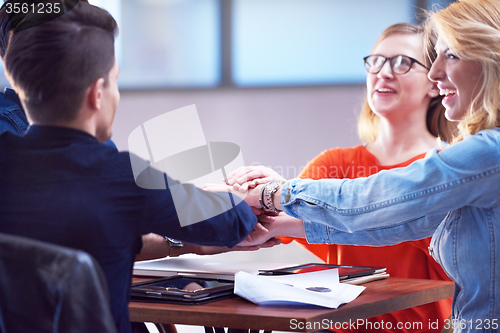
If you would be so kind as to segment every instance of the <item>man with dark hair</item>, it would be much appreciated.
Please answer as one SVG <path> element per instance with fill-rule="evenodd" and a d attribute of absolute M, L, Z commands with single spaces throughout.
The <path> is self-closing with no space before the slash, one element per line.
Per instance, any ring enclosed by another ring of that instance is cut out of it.
<path fill-rule="evenodd" d="M 32 123 L 23 138 L 5 131 L 0 138 L 0 232 L 21 235 L 83 250 L 91 254 L 100 264 L 108 282 L 112 312 L 120 332 L 130 332 L 128 305 L 132 266 L 135 256 L 141 248 L 141 236 L 151 232 L 202 245 L 235 246 L 254 228 L 257 218 L 243 201 L 226 212 L 201 222 L 181 227 L 173 202 L 171 190 L 147 190 L 136 185 L 128 154 L 100 144 L 111 137 L 111 127 L 119 100 L 117 81 L 119 69 L 114 57 L 115 20 L 105 11 L 82 2 L 68 13 L 74 16 L 72 20 L 56 19 L 32 28 L 16 32 L 11 36 L 5 60 L 7 76 L 18 93 Z M 201 211 L 216 206 L 227 206 L 229 199 L 226 193 L 210 193 L 186 185 L 175 188 L 176 194 L 198 204 L 192 209 Z M 168 185 L 176 183 L 165 175 L 160 175 Z"/>
<path fill-rule="evenodd" d="M 0 92 L 0 134 L 7 131 L 23 136 L 29 125 L 27 118 L 18 95 L 12 88 L 5 88 L 4 93 Z M 12 30 L 16 29 L 17 25 L 21 22 L 19 14 L 14 17 L 12 11 L 8 11 L 4 4 L 0 12 L 0 57 L 3 62 L 8 45 L 10 35 Z M 65 14 L 59 19 L 69 21 L 76 20 L 76 21 L 84 19 L 81 15 L 73 15 L 76 13 L 70 11 Z M 45 0 L 27 0 L 23 2 L 29 6 L 31 4 L 37 5 L 45 2 Z M 112 141 L 107 141 L 105 144 L 117 148 Z M 111 22 L 101 22 L 101 24 L 114 24 Z M 116 29 L 116 22 L 115 26 L 110 28 Z M 86 0 L 79 1 L 87 2 Z M 46 1 L 47 3 L 52 2 Z"/>
<path fill-rule="evenodd" d="M 0 92 L 0 134 L 6 131 L 9 131 L 18 135 L 23 135 L 29 126 L 27 118 L 17 94 L 12 88 L 5 88 L 4 92 Z M 0 11 L 0 57 L 3 61 L 8 45 L 10 33 L 17 23 L 12 16 L 12 12 L 8 12 L 5 3 Z M 24 2 L 28 5 L 32 4 L 37 5 L 40 1 L 35 0 L 31 1 L 28 0 Z M 108 141 L 108 145 L 114 146 L 114 142 Z"/>

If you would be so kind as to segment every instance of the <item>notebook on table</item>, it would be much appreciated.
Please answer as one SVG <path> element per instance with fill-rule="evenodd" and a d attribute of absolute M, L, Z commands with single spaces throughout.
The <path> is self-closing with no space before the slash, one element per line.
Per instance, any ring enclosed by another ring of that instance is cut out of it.
<path fill-rule="evenodd" d="M 209 256 L 197 257 L 183 257 L 165 258 L 155 260 L 136 262 L 133 269 L 133 274 L 137 276 L 163 277 L 179 275 L 185 276 L 220 279 L 233 280 L 235 273 L 242 271 L 253 274 L 258 274 L 260 270 L 272 270 L 280 268 L 284 268 L 291 265 L 286 263 L 261 262 L 245 261 L 238 261 L 224 260 Z"/>

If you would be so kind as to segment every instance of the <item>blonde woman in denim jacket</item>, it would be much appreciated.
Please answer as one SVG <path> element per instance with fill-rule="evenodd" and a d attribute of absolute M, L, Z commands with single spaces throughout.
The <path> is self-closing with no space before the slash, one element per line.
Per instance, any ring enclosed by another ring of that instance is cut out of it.
<path fill-rule="evenodd" d="M 275 236 L 306 237 L 309 243 L 325 243 L 371 245 L 386 245 L 433 236 L 430 251 L 455 283 L 456 287 L 453 303 L 453 322 L 449 322 L 456 332 L 500 332 L 500 77 L 500 6 L 497 0 L 462 0 L 430 16 L 428 29 L 438 34 L 437 57 L 429 73 L 429 78 L 437 83 L 442 95 L 447 118 L 459 122 L 460 133 L 451 146 L 441 151 L 432 151 L 426 157 L 404 168 L 383 171 L 369 177 L 350 180 L 292 180 L 277 186 L 277 190 L 270 198 L 270 204 L 287 213 L 276 217 L 274 223 L 263 223 L 268 232 L 256 231 L 242 245 L 257 243 Z M 253 207 L 262 208 L 259 199 L 261 185 L 250 190 L 245 200 Z"/>

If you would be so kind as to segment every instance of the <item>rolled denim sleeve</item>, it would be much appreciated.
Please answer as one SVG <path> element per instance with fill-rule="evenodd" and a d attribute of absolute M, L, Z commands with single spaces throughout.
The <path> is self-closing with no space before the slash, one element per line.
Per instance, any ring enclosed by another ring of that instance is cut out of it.
<path fill-rule="evenodd" d="M 486 208 L 499 204 L 500 190 L 500 134 L 499 128 L 491 130 L 485 130 L 443 150 L 430 153 L 425 159 L 419 160 L 406 167 L 381 172 L 366 178 L 350 179 L 300 180 L 296 179 L 288 182 L 284 185 L 280 199 L 281 204 L 286 214 L 305 220 L 307 238 L 315 241 L 326 241 L 320 237 L 335 238 L 339 232 L 348 233 L 363 230 L 390 230 L 396 230 L 406 224 L 415 226 L 414 230 L 418 228 L 436 229 L 436 218 L 426 218 L 426 216 L 444 216 L 447 212 L 466 206 Z M 330 236 L 319 236 L 321 227 Z"/>
<path fill-rule="evenodd" d="M 385 227 L 381 226 L 353 232 L 344 232 L 325 224 L 311 221 L 304 221 L 304 227 L 308 243 L 313 244 L 331 244 L 354 245 L 382 246 L 393 245 L 412 240 L 417 240 L 432 236 L 434 232 L 446 215 L 444 214 L 426 216 L 416 219 Z"/>

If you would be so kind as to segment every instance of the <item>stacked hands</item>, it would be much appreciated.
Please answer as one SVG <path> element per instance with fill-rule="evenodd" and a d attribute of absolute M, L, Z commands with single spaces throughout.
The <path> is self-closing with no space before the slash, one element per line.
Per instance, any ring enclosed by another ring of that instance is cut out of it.
<path fill-rule="evenodd" d="M 282 236 L 305 237 L 302 220 L 300 220 L 282 213 L 276 213 L 266 208 L 261 200 L 261 193 L 266 184 L 275 181 L 287 181 L 274 170 L 261 166 L 253 166 L 251 167 L 241 167 L 227 175 L 227 180 L 223 184 L 205 184 L 202 189 L 212 192 L 230 192 L 244 200 L 251 208 L 253 212 L 258 218 L 258 222 L 251 233 L 237 246 L 246 247 L 271 247 L 280 244 L 281 240 L 275 237 Z M 275 193 L 271 197 L 275 207 L 280 210 L 279 201 L 282 183 L 277 188 Z"/>

